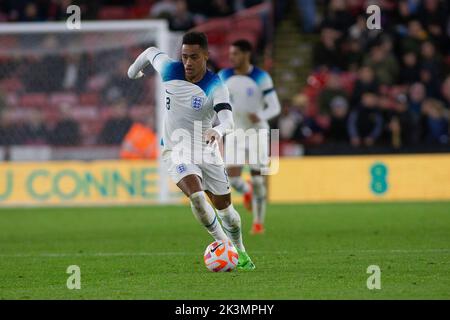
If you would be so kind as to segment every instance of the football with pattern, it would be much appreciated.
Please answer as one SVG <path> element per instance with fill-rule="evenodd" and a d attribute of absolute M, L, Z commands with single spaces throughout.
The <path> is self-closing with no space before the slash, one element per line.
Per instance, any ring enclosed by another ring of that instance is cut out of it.
<path fill-rule="evenodd" d="M 207 269 L 213 272 L 224 272 L 231 271 L 235 269 L 238 262 L 238 253 L 236 249 L 229 239 L 222 241 L 215 241 L 208 245 L 205 251 L 204 256 L 204 261 Z"/>

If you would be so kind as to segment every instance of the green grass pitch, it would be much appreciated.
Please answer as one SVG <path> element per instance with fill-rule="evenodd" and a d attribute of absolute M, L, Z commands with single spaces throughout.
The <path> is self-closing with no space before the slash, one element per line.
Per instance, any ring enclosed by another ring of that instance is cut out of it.
<path fill-rule="evenodd" d="M 188 206 L 102 208 L 0 209 L 0 299 L 450 299 L 450 203 L 438 203 L 401 203 L 293 205 L 269 205 L 268 210 L 266 235 L 254 237 L 248 234 L 252 217 L 242 207 L 238 207 L 242 217 L 245 244 L 257 267 L 253 272 L 210 273 L 203 264 L 203 251 L 212 239 L 194 218 Z M 81 270 L 81 290 L 68 290 L 65 284 L 69 275 L 65 272 L 69 265 L 78 265 Z M 378 265 L 381 269 L 381 290 L 368 290 L 366 283 L 369 276 L 366 272 L 369 265 Z"/>

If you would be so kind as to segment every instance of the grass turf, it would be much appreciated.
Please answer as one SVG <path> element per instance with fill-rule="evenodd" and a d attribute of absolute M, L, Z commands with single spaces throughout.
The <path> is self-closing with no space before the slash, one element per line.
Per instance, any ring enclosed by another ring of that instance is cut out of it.
<path fill-rule="evenodd" d="M 366 203 L 360 204 L 284 205 L 269 205 L 266 232 L 263 236 L 248 236 L 252 216 L 239 207 L 243 222 L 245 245 L 257 267 L 254 272 L 209 273 L 203 265 L 202 253 L 211 240 L 206 232 L 193 217 L 188 206 L 101 208 L 0 209 L 0 299 L 450 299 L 450 203 Z M 369 276 L 366 272 L 368 265 L 378 265 L 381 269 L 381 290 L 367 290 L 366 281 Z M 66 285 L 68 265 L 78 265 L 81 270 L 81 290 L 68 290 Z"/>

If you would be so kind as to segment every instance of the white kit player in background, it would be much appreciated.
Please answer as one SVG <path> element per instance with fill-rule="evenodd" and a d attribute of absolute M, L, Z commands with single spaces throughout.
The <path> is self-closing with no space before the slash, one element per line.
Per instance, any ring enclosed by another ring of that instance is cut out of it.
<path fill-rule="evenodd" d="M 269 161 L 269 135 L 260 140 L 259 135 L 269 130 L 268 120 L 278 115 L 281 109 L 278 97 L 274 89 L 272 79 L 268 73 L 251 64 L 252 45 L 246 40 L 237 40 L 229 47 L 229 55 L 232 68 L 224 69 L 219 72 L 220 78 L 224 81 L 230 92 L 231 102 L 233 106 L 233 115 L 235 126 L 235 133 L 226 136 L 224 152 L 227 169 L 231 184 L 235 190 L 244 195 L 244 206 L 253 212 L 252 234 L 259 234 L 264 232 L 264 223 L 266 211 L 266 197 L 267 191 L 265 177 L 261 174 L 261 170 L 266 167 Z M 251 184 L 246 183 L 241 177 L 242 163 L 233 162 L 237 157 L 226 157 L 232 154 L 245 154 L 244 159 L 257 158 L 257 161 L 250 162 Z M 246 138 L 238 137 L 238 130 L 246 131 Z M 251 156 L 257 152 L 257 157 Z"/>
<path fill-rule="evenodd" d="M 231 240 L 238 252 L 238 270 L 252 270 L 256 267 L 246 252 L 242 239 L 240 215 L 233 206 L 231 200 L 231 191 L 226 170 L 217 144 L 228 130 L 234 126 L 228 90 L 217 75 L 207 70 L 206 66 L 208 58 L 208 43 L 205 34 L 198 32 L 189 32 L 183 36 L 181 55 L 182 61 L 174 61 L 158 49 L 151 47 L 144 51 L 129 68 L 128 76 L 133 79 L 142 77 L 144 68 L 150 64 L 161 75 L 165 91 L 165 102 L 164 127 L 162 135 L 163 150 L 161 156 L 168 169 L 170 177 L 190 200 L 191 208 L 195 216 L 205 227 L 215 240 Z M 222 227 L 218 221 L 213 207 L 206 201 L 206 192 L 222 221 Z M 216 115 L 221 124 L 211 127 Z M 210 161 L 203 161 L 206 157 Z M 181 157 L 178 151 L 182 151 Z M 200 130 L 200 135 L 196 134 Z"/>

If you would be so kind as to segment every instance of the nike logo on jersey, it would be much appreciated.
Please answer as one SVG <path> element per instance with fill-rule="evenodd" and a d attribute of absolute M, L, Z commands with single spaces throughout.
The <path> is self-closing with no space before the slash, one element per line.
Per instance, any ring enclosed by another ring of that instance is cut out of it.
<path fill-rule="evenodd" d="M 165 90 L 167 94 L 173 95 L 173 93 L 169 92 L 167 89 Z"/>

